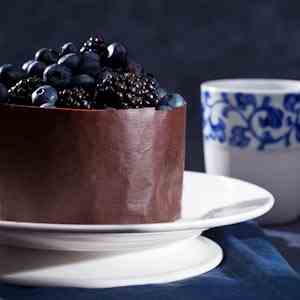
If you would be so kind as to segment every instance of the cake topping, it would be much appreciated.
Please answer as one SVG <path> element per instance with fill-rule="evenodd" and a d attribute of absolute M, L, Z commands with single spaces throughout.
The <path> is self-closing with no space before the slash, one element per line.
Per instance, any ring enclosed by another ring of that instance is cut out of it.
<path fill-rule="evenodd" d="M 128 72 L 123 73 L 119 72 L 106 72 L 104 75 L 102 80 L 97 84 L 95 96 L 97 104 L 101 104 L 100 107 L 113 107 L 119 109 L 121 109 L 151 107 L 155 107 L 159 104 L 158 86 L 157 82 L 153 78 L 146 75 L 140 75 Z"/>
<path fill-rule="evenodd" d="M 56 89 L 48 85 L 44 85 L 35 90 L 32 94 L 32 104 L 39 106 L 48 103 L 52 105 L 54 105 L 58 99 L 58 97 Z"/>
<path fill-rule="evenodd" d="M 45 108 L 59 107 L 89 109 L 103 109 L 107 108 L 124 109 L 131 109 L 153 107 L 159 110 L 170 110 L 185 105 L 184 99 L 179 94 L 170 94 L 160 87 L 154 76 L 144 72 L 143 66 L 129 57 L 127 47 L 119 42 L 107 43 L 101 35 L 91 37 L 85 41 L 79 51 L 75 44 L 71 42 L 65 43 L 58 51 L 47 48 L 42 48 L 36 52 L 34 58 L 27 61 L 20 68 L 10 64 L 6 64 L 0 67 L 0 103 L 7 103 L 39 106 Z"/>
<path fill-rule="evenodd" d="M 67 42 L 69 43 L 65 43 L 61 48 L 60 55 L 61 57 L 67 54 L 72 53 L 76 53 L 76 54 L 78 53 L 78 49 L 77 48 L 72 42 Z"/>
<path fill-rule="evenodd" d="M 93 97 L 92 96 L 89 92 L 82 88 L 81 88 L 73 87 L 75 88 L 66 89 L 59 91 L 59 98 L 56 102 L 55 105 L 58 107 L 80 108 L 87 108 L 87 109 L 91 108 L 92 102 L 89 100 Z"/>
<path fill-rule="evenodd" d="M 32 100 L 31 98 L 34 91 L 41 86 L 45 84 L 44 83 L 42 79 L 38 77 L 30 77 L 26 79 L 23 79 L 20 81 L 15 85 L 8 90 L 8 95 L 9 103 L 15 104 L 26 105 L 32 105 Z"/>

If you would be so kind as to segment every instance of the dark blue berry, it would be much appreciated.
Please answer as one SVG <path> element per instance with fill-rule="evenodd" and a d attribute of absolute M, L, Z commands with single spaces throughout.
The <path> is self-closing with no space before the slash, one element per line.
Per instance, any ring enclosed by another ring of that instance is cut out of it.
<path fill-rule="evenodd" d="M 158 95 L 160 99 L 164 98 L 167 94 L 167 91 L 165 89 L 161 88 L 159 88 L 158 91 Z"/>
<path fill-rule="evenodd" d="M 45 69 L 43 76 L 44 81 L 51 85 L 55 87 L 61 88 L 65 87 L 71 82 L 72 74 L 71 70 L 63 65 L 54 64 L 49 66 Z"/>
<path fill-rule="evenodd" d="M 74 53 L 70 53 L 63 56 L 58 60 L 58 64 L 60 64 L 65 66 L 73 70 L 77 69 L 80 63 L 80 56 Z"/>
<path fill-rule="evenodd" d="M 29 76 L 37 76 L 42 77 L 43 75 L 43 73 L 47 66 L 43 63 L 38 61 L 33 61 L 27 68 L 27 72 Z"/>
<path fill-rule="evenodd" d="M 59 58 L 59 56 L 58 52 L 52 49 L 45 48 L 41 48 L 43 49 L 38 50 L 35 55 L 35 60 L 40 61 L 48 65 L 56 63 Z"/>
<path fill-rule="evenodd" d="M 130 72 L 131 72 L 135 73 L 139 75 L 144 73 L 144 69 L 142 65 L 137 63 L 133 61 L 129 61 L 127 66 L 127 70 Z"/>
<path fill-rule="evenodd" d="M 11 64 L 5 64 L 0 67 L 0 81 L 8 87 L 9 87 L 13 85 L 19 81 L 26 78 L 27 76 L 26 72 L 20 68 L 17 67 Z"/>
<path fill-rule="evenodd" d="M 22 68 L 26 73 L 27 71 L 27 70 L 30 64 L 34 62 L 36 60 L 29 60 L 25 62 L 24 62 L 22 66 Z"/>
<path fill-rule="evenodd" d="M 167 111 L 171 111 L 172 109 L 173 108 L 167 105 L 160 105 L 158 108 L 158 110 Z"/>
<path fill-rule="evenodd" d="M 77 48 L 72 42 L 67 42 L 69 43 L 65 43 L 62 47 L 61 50 L 60 55 L 63 56 L 70 53 L 75 53 L 77 54 L 79 52 Z"/>
<path fill-rule="evenodd" d="M 56 89 L 51 86 L 47 85 L 44 85 L 35 90 L 32 94 L 32 104 L 37 105 L 35 106 L 40 106 L 46 103 L 51 103 L 49 104 L 54 105 L 58 98 L 58 95 Z"/>
<path fill-rule="evenodd" d="M 165 105 L 169 106 L 173 108 L 176 108 L 184 106 L 186 102 L 185 101 L 183 97 L 180 95 L 175 93 L 173 94 L 168 94 L 164 97 L 162 99 L 159 104 L 161 106 L 165 106 Z"/>
<path fill-rule="evenodd" d="M 56 106 L 54 104 L 50 103 L 45 103 L 40 106 L 42 108 L 56 108 Z"/>
<path fill-rule="evenodd" d="M 96 53 L 90 52 L 84 52 L 82 55 L 81 64 L 80 62 L 79 72 L 82 74 L 87 74 L 94 77 L 98 77 L 101 72 L 100 57 Z"/>
<path fill-rule="evenodd" d="M 110 44 L 107 48 L 107 56 L 104 60 L 105 65 L 106 65 L 113 68 L 122 68 L 126 67 L 127 63 L 127 53 L 128 53 L 127 49 L 123 44 L 119 43 L 112 43 L 114 44 Z"/>
<path fill-rule="evenodd" d="M 91 52 L 86 52 L 82 54 L 82 60 L 85 61 L 96 61 L 100 62 L 100 57 L 97 53 Z"/>
<path fill-rule="evenodd" d="M 0 84 L 0 103 L 7 103 L 8 99 L 8 91 L 5 85 L 1 83 Z"/>
<path fill-rule="evenodd" d="M 74 76 L 72 80 L 72 86 L 76 87 L 80 87 L 88 89 L 94 87 L 95 85 L 95 80 L 92 76 L 85 74 L 79 74 L 81 75 Z"/>

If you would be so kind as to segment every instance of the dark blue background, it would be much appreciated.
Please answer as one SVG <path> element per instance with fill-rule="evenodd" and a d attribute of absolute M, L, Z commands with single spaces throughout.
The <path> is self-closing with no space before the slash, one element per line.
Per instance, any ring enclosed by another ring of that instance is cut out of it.
<path fill-rule="evenodd" d="M 181 92 L 190 103 L 189 108 L 187 143 L 187 169 L 203 170 L 203 160 L 200 117 L 199 90 L 200 81 L 226 77 L 273 77 L 300 78 L 300 4 L 298 0 L 196 0 L 190 1 L 162 0 L 79 0 L 75 1 L 25 0 L 0 1 L 0 46 L 1 52 L 0 63 L 13 62 L 21 63 L 25 59 L 30 58 L 35 50 L 41 47 L 56 47 L 69 40 L 77 42 L 87 38 L 93 32 L 103 32 L 107 39 L 114 41 L 124 41 L 130 49 L 132 55 L 145 65 L 146 69 L 158 76 L 163 86 Z"/>

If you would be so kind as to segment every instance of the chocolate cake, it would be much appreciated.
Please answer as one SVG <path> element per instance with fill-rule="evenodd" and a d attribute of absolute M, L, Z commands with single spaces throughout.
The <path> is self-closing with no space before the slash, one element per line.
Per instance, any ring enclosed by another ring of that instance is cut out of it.
<path fill-rule="evenodd" d="M 185 102 L 180 95 L 168 93 L 160 87 L 153 75 L 144 72 L 143 67 L 128 58 L 126 47 L 119 43 L 107 44 L 101 36 L 92 37 L 79 49 L 72 43 L 66 43 L 59 51 L 43 48 L 36 53 L 35 59 L 25 63 L 22 69 L 12 65 L 3 65 L 0 70 L 0 216 L 2 220 L 30 222 L 83 224 L 125 224 L 166 222 L 173 221 L 180 217 L 185 148 L 185 129 L 186 107 Z"/>

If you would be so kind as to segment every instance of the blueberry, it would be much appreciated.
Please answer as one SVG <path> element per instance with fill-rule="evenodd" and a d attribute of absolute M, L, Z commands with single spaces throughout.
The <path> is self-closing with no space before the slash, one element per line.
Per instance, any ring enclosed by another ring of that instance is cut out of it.
<path fill-rule="evenodd" d="M 119 43 L 112 43 L 114 44 L 110 44 L 107 48 L 107 56 L 104 61 L 105 61 L 105 64 L 113 68 L 119 68 L 117 67 L 124 68 L 127 64 L 127 53 L 128 53 L 127 49 L 123 44 Z"/>
<path fill-rule="evenodd" d="M 0 84 L 0 103 L 7 103 L 8 97 L 8 91 L 5 85 L 1 83 Z"/>
<path fill-rule="evenodd" d="M 158 93 L 159 99 L 160 99 L 164 98 L 167 94 L 167 91 L 165 89 L 161 88 L 158 89 Z"/>
<path fill-rule="evenodd" d="M 26 72 L 20 68 L 17 68 L 16 66 L 9 64 L 5 64 L 0 67 L 0 81 L 8 87 L 12 86 L 13 85 L 19 81 L 26 78 L 27 76 Z"/>
<path fill-rule="evenodd" d="M 42 77 L 43 75 L 43 73 L 47 66 L 43 63 L 38 61 L 34 61 L 27 67 L 27 71 L 28 75 L 33 76 L 37 76 Z"/>
<path fill-rule="evenodd" d="M 59 56 L 58 52 L 52 49 L 45 48 L 41 48 L 43 49 L 38 50 L 35 55 L 35 60 L 43 62 L 47 64 L 48 65 L 56 63 L 59 57 Z"/>
<path fill-rule="evenodd" d="M 160 106 L 168 105 L 169 106 L 173 108 L 176 108 L 184 106 L 186 102 L 185 101 L 183 97 L 180 95 L 175 93 L 173 94 L 168 94 L 162 98 L 161 103 L 160 101 Z"/>
<path fill-rule="evenodd" d="M 26 73 L 27 71 L 27 70 L 30 64 L 34 62 L 36 60 L 30 60 L 26 61 L 24 64 L 23 62 L 22 68 Z"/>
<path fill-rule="evenodd" d="M 91 52 L 86 52 L 82 54 L 82 57 L 83 61 L 96 61 L 100 62 L 100 57 L 97 53 Z"/>
<path fill-rule="evenodd" d="M 42 108 L 56 108 L 55 105 L 54 105 L 51 103 L 45 103 L 40 106 Z"/>
<path fill-rule="evenodd" d="M 80 61 L 80 56 L 74 53 L 70 53 L 63 56 L 59 59 L 58 64 L 59 64 L 63 65 L 73 70 L 77 69 L 79 65 Z"/>
<path fill-rule="evenodd" d="M 98 77 L 101 72 L 100 59 L 98 54 L 91 52 L 84 52 L 82 55 L 81 64 L 80 62 L 79 72 L 82 74 L 87 74 L 94 77 Z"/>
<path fill-rule="evenodd" d="M 70 82 L 71 81 L 72 73 L 70 69 L 62 65 L 55 64 L 48 66 L 45 70 L 43 76 L 44 81 L 53 86 L 60 88 L 66 87 Z"/>
<path fill-rule="evenodd" d="M 35 90 L 32 94 L 32 104 L 39 106 L 44 105 L 42 104 L 48 103 L 52 105 L 54 105 L 58 98 L 58 95 L 56 89 L 51 86 L 47 85 L 44 85 Z"/>
<path fill-rule="evenodd" d="M 77 54 L 79 52 L 77 48 L 72 42 L 67 42 L 69 43 L 65 43 L 62 47 L 61 50 L 60 55 L 63 56 L 70 53 L 75 53 Z"/>
<path fill-rule="evenodd" d="M 128 62 L 127 69 L 130 72 L 132 72 L 137 74 L 140 75 L 144 73 L 144 69 L 142 65 L 135 62 L 131 60 L 131 61 Z"/>
<path fill-rule="evenodd" d="M 80 87 L 88 89 L 88 88 L 92 88 L 95 84 L 95 79 L 89 75 L 85 74 L 79 74 L 81 75 L 74 76 L 72 81 L 72 85 L 76 87 Z"/>
<path fill-rule="evenodd" d="M 172 109 L 173 108 L 167 105 L 160 105 L 158 108 L 158 110 L 167 111 L 171 111 Z"/>

